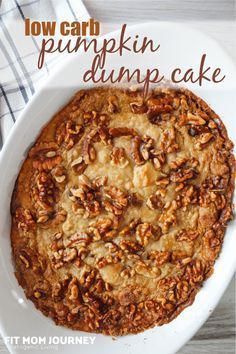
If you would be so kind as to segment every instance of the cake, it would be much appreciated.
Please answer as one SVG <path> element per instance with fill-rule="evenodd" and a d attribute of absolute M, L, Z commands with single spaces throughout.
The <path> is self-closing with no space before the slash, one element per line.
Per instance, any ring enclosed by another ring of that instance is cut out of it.
<path fill-rule="evenodd" d="M 115 336 L 137 333 L 154 326 L 170 322 L 185 308 L 193 303 L 195 296 L 205 281 L 213 272 L 214 263 L 220 252 L 227 224 L 232 217 L 232 198 L 234 186 L 235 161 L 232 152 L 233 145 L 221 120 L 205 102 L 190 91 L 165 87 L 153 89 L 144 100 L 141 91 L 106 87 L 79 91 L 66 106 L 51 119 L 30 149 L 18 175 L 11 202 L 12 225 L 11 232 L 12 251 L 16 277 L 26 295 L 43 314 L 52 318 L 56 324 L 83 331 L 100 333 Z"/>

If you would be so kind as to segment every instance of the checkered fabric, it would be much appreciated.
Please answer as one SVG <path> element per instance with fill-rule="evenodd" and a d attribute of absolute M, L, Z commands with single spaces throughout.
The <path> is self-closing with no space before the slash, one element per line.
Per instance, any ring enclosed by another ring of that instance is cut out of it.
<path fill-rule="evenodd" d="M 81 0 L 0 0 L 0 149 L 11 128 L 30 98 L 38 89 L 45 79 L 53 69 L 58 61 L 62 60 L 63 56 L 59 54 L 51 55 L 46 58 L 44 67 L 40 70 L 37 68 L 37 64 L 40 47 L 40 38 L 32 36 L 27 38 L 27 43 L 24 34 L 24 22 L 25 18 L 29 18 L 33 20 L 44 21 L 50 20 L 53 21 L 87 21 L 90 16 Z"/>

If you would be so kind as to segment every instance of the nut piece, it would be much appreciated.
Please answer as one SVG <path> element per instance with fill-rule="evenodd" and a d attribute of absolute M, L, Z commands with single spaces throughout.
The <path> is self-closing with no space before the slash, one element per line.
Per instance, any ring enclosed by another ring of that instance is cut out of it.
<path fill-rule="evenodd" d="M 142 223 L 136 226 L 136 238 L 139 243 L 143 246 L 146 247 L 149 242 L 150 238 L 157 237 L 159 237 L 160 233 L 158 228 L 153 228 L 155 227 L 148 223 Z"/>
<path fill-rule="evenodd" d="M 131 111 L 136 114 L 141 114 L 146 113 L 148 109 L 146 105 L 143 101 L 139 102 L 131 102 L 130 105 Z"/>
<path fill-rule="evenodd" d="M 206 121 L 202 118 L 199 116 L 193 114 L 189 112 L 188 111 L 186 118 L 185 116 L 185 120 L 186 124 L 197 125 L 197 126 L 200 125 L 205 125 Z"/>
<path fill-rule="evenodd" d="M 117 137 L 126 136 L 134 136 L 138 135 L 136 131 L 134 129 L 125 127 L 119 127 L 115 128 L 111 128 L 109 129 L 109 133 L 113 138 Z"/>
<path fill-rule="evenodd" d="M 176 131 L 174 127 L 171 127 L 164 131 L 162 139 L 160 145 L 162 152 L 167 153 L 171 153 L 177 151 L 179 147 L 176 141 Z"/>
<path fill-rule="evenodd" d="M 195 178 L 196 174 L 195 170 L 191 168 L 181 168 L 183 169 L 179 169 L 176 171 L 171 173 L 170 177 L 170 181 L 177 183 L 175 182 L 181 183 L 185 181 L 190 179 Z"/>
<path fill-rule="evenodd" d="M 148 99 L 147 104 L 150 113 L 151 112 L 157 114 L 164 113 L 168 113 L 172 111 L 173 109 L 172 104 L 171 106 L 172 101 L 171 97 L 165 96 L 167 97 L 162 97 L 158 98 L 152 97 Z"/>
<path fill-rule="evenodd" d="M 67 150 L 70 150 L 75 144 L 79 139 L 83 130 L 82 125 L 80 124 L 76 124 L 73 120 L 69 120 L 65 122 L 62 122 L 59 126 L 56 131 L 56 140 L 58 144 L 58 145 L 65 144 Z"/>
<path fill-rule="evenodd" d="M 118 188 L 113 186 L 108 189 L 105 190 L 105 194 L 108 199 L 103 202 L 106 211 L 111 212 L 115 215 L 122 215 L 123 212 L 128 205 L 128 199 L 127 195 Z"/>
<path fill-rule="evenodd" d="M 108 99 L 108 110 L 110 113 L 114 113 L 118 112 L 119 108 L 119 105 L 117 96 L 113 95 L 111 96 L 109 96 Z"/>
<path fill-rule="evenodd" d="M 17 228 L 22 230 L 24 231 L 28 231 L 32 229 L 34 229 L 35 225 L 35 221 L 34 221 L 31 213 L 30 210 L 22 208 L 23 207 L 18 207 L 15 212 L 15 221 L 17 225 Z"/>
<path fill-rule="evenodd" d="M 82 152 L 83 162 L 84 160 L 85 164 L 89 164 L 93 162 L 96 158 L 96 151 L 93 145 L 92 146 L 92 142 L 96 135 L 98 131 L 98 129 L 96 128 L 92 128 L 86 136 L 84 140 L 83 141 L 82 148 Z"/>
<path fill-rule="evenodd" d="M 75 174 L 79 175 L 83 173 L 84 173 L 85 169 L 86 171 L 87 166 L 84 161 L 82 156 L 79 156 L 78 158 L 72 161 L 71 166 Z"/>
<path fill-rule="evenodd" d="M 129 163 L 129 162 L 126 156 L 125 149 L 123 148 L 113 147 L 112 153 L 111 156 L 111 162 L 113 165 L 117 165 L 121 168 L 125 168 Z"/>
<path fill-rule="evenodd" d="M 140 149 L 142 142 L 142 140 L 140 136 L 136 136 L 132 139 L 131 152 L 132 156 L 137 166 L 138 165 L 142 165 L 145 161 L 145 160 L 141 154 Z"/>
<path fill-rule="evenodd" d="M 164 205 L 160 198 L 157 195 L 153 194 L 155 195 L 151 195 L 147 200 L 146 205 L 152 210 L 158 209 L 162 209 Z"/>

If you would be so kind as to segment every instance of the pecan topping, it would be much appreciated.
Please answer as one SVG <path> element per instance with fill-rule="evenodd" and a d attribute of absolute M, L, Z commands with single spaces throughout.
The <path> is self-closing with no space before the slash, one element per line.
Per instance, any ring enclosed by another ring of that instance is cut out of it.
<path fill-rule="evenodd" d="M 148 254 L 148 258 L 155 262 L 156 267 L 157 266 L 160 266 L 168 262 L 170 262 L 171 258 L 171 253 L 167 251 L 152 251 Z"/>
<path fill-rule="evenodd" d="M 173 109 L 172 104 L 171 106 L 172 101 L 170 97 L 165 97 L 155 98 L 153 97 L 148 99 L 147 104 L 149 111 L 153 112 L 156 114 L 163 113 L 167 113 L 172 111 Z"/>
<path fill-rule="evenodd" d="M 129 163 L 129 162 L 126 156 L 125 149 L 123 148 L 114 147 L 112 151 L 111 158 L 112 164 L 114 165 L 118 165 L 122 168 L 126 167 Z"/>
<path fill-rule="evenodd" d="M 143 102 L 131 102 L 130 105 L 131 111 L 136 114 L 139 114 L 146 113 L 148 109 L 145 103 Z"/>
<path fill-rule="evenodd" d="M 199 232 L 197 230 L 193 230 L 189 229 L 190 230 L 182 230 L 176 235 L 176 239 L 179 241 L 185 241 L 189 242 L 193 241 L 199 236 Z"/>
<path fill-rule="evenodd" d="M 96 129 L 92 129 L 87 135 L 84 140 L 83 142 L 82 151 L 83 159 L 85 163 L 85 164 L 89 164 L 93 162 L 96 158 L 96 151 L 93 145 L 92 146 L 92 141 L 96 134 L 97 134 L 97 130 Z"/>
<path fill-rule="evenodd" d="M 71 166 L 74 172 L 74 173 L 78 175 L 83 174 L 87 167 L 87 165 L 84 161 L 82 156 L 81 156 L 76 159 L 72 161 Z"/>
<path fill-rule="evenodd" d="M 108 198 L 108 200 L 105 200 L 103 203 L 106 211 L 111 212 L 115 215 L 121 215 L 128 204 L 128 200 L 127 195 L 118 188 L 113 186 L 108 189 L 106 189 L 105 194 Z"/>
<path fill-rule="evenodd" d="M 175 169 L 175 170 L 179 168 L 187 162 L 188 160 L 187 158 L 181 157 L 182 158 L 177 158 L 177 159 L 171 162 L 170 161 L 170 165 L 171 169 Z"/>
<path fill-rule="evenodd" d="M 66 181 L 66 170 L 63 166 L 59 165 L 60 166 L 56 166 L 51 172 L 52 176 L 53 176 L 56 182 L 60 184 Z"/>
<path fill-rule="evenodd" d="M 134 136 L 138 135 L 136 131 L 134 129 L 125 127 L 120 127 L 116 128 L 111 128 L 109 129 L 109 133 L 113 138 L 117 137 L 126 136 Z"/>
<path fill-rule="evenodd" d="M 176 182 L 180 183 L 190 179 L 195 178 L 196 172 L 191 168 L 181 168 L 183 169 L 179 169 L 175 172 L 172 172 L 170 176 L 170 178 L 171 182 Z"/>
<path fill-rule="evenodd" d="M 197 115 L 191 114 L 193 113 L 188 112 L 187 115 L 186 115 L 182 117 L 183 119 L 182 124 L 189 124 L 195 126 L 201 126 L 206 124 L 206 121 L 204 119 Z"/>
<path fill-rule="evenodd" d="M 109 96 L 108 99 L 108 110 L 110 113 L 114 113 L 118 112 L 119 108 L 119 105 L 117 96 L 113 95 L 111 96 Z"/>
<path fill-rule="evenodd" d="M 34 158 L 42 154 L 46 154 L 49 152 L 54 152 L 58 149 L 59 145 L 54 142 L 40 142 L 35 145 L 35 146 L 30 149 L 29 153 L 29 157 Z M 53 156 L 55 156 L 54 154 Z M 49 155 L 48 157 L 50 157 Z"/>
<path fill-rule="evenodd" d="M 153 194 L 155 195 L 151 195 L 147 200 L 146 205 L 152 210 L 158 209 L 162 209 L 164 205 L 160 198 L 157 195 Z"/>
<path fill-rule="evenodd" d="M 90 218 L 99 215 L 102 209 L 101 194 L 100 190 L 106 183 L 106 177 L 100 177 L 91 182 L 89 178 L 83 174 L 79 176 L 79 186 L 70 189 L 69 194 L 69 198 L 74 202 L 73 207 L 75 212 L 79 210 L 84 213 L 84 217 L 88 217 Z"/>
<path fill-rule="evenodd" d="M 143 164 L 145 161 L 145 160 L 141 154 L 140 149 L 142 142 L 142 140 L 140 136 L 135 136 L 132 140 L 132 146 L 131 150 L 132 156 L 136 164 L 139 165 Z"/>
<path fill-rule="evenodd" d="M 150 224 L 146 223 L 142 223 L 142 224 L 137 225 L 136 230 L 136 238 L 140 245 L 145 247 L 148 243 L 150 238 L 156 237 L 158 236 L 159 238 L 160 234 L 159 229 L 155 227 Z"/>
<path fill-rule="evenodd" d="M 46 170 L 44 171 L 52 170 L 52 168 L 58 165 L 62 161 L 62 157 L 58 155 L 57 156 L 56 150 L 58 149 L 58 145 L 56 143 L 52 142 L 41 142 L 36 145 L 31 149 L 29 153 L 29 157 L 33 158 L 33 160 L 32 164 L 34 169 L 41 171 Z"/>
<path fill-rule="evenodd" d="M 15 221 L 17 225 L 18 228 L 25 231 L 28 231 L 34 228 L 35 226 L 35 222 L 31 213 L 30 210 L 20 207 L 18 207 L 15 212 Z"/>
<path fill-rule="evenodd" d="M 70 150 L 75 144 L 79 139 L 83 130 L 82 125 L 78 124 L 77 124 L 71 120 L 69 120 L 69 121 L 61 123 L 61 125 L 57 128 L 56 133 L 56 140 L 59 146 L 63 143 L 65 144 L 67 150 Z"/>
<path fill-rule="evenodd" d="M 160 145 L 162 152 L 169 153 L 177 151 L 179 147 L 177 143 L 176 142 L 176 131 L 174 127 L 172 127 L 169 129 L 164 131 L 162 140 L 161 141 Z"/>
<path fill-rule="evenodd" d="M 140 243 L 133 241 L 126 240 L 122 240 L 119 245 L 122 250 L 127 253 L 136 253 L 142 250 L 142 245 Z"/>

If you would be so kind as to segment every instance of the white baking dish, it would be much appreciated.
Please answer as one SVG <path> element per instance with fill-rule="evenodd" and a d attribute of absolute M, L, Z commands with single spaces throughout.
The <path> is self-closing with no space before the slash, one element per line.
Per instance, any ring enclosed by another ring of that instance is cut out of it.
<path fill-rule="evenodd" d="M 35 139 L 44 125 L 60 107 L 64 105 L 76 91 L 86 86 L 81 79 L 82 75 L 92 58 L 91 54 L 77 54 L 71 55 L 33 98 L 27 106 L 12 130 L 0 155 L 0 195 L 1 199 L 0 220 L 0 331 L 3 336 L 41 336 L 79 336 L 88 334 L 59 327 L 35 309 L 32 303 L 25 298 L 22 288 L 17 285 L 11 260 L 10 233 L 10 214 L 9 210 L 12 191 L 19 169 L 29 147 Z M 211 39 L 187 27 L 168 23 L 152 23 L 129 27 L 126 33 L 152 37 L 162 45 L 159 52 L 152 55 L 125 54 L 123 58 L 114 55 L 108 60 L 107 69 L 124 65 L 130 68 L 157 66 L 167 72 L 172 67 L 197 67 L 201 54 L 206 53 L 209 65 L 222 68 L 226 75 L 226 79 L 220 84 L 208 84 L 197 90 L 195 86 L 189 87 L 209 103 L 214 110 L 220 115 L 225 124 L 232 140 L 235 127 L 235 107 L 236 91 L 234 83 L 236 70 L 232 62 L 223 50 Z M 168 354 L 175 353 L 184 343 L 190 339 L 208 317 L 218 302 L 230 281 L 235 269 L 236 238 L 234 234 L 235 222 L 232 222 L 227 230 L 222 251 L 215 265 L 215 271 L 213 275 L 204 285 L 196 297 L 194 304 L 186 309 L 173 321 L 169 324 L 151 329 L 140 334 L 114 339 L 101 335 L 96 335 L 95 344 L 91 345 L 59 345 L 56 351 L 58 353 L 104 354 L 109 353 L 116 354 L 141 353 L 145 352 L 149 354 Z M 13 353 L 21 353 L 25 352 L 24 348 L 15 347 L 8 343 L 8 349 Z M 30 353 L 38 352 L 38 348 L 31 347 Z M 107 37 L 119 37 L 116 32 Z"/>

